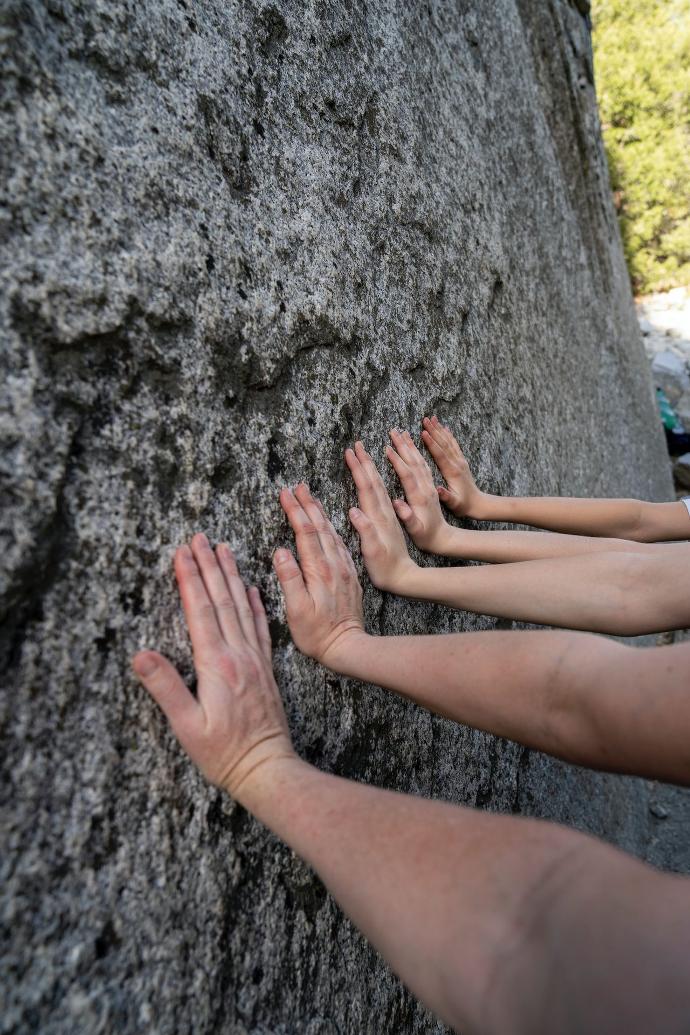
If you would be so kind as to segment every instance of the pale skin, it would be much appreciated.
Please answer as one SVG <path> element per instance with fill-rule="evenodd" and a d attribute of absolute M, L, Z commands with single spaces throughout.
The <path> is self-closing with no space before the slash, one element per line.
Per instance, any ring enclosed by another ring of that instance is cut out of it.
<path fill-rule="evenodd" d="M 404 523 L 419 546 L 436 551 L 447 535 L 429 470 L 409 435 L 393 432 L 387 455 L 403 484 L 408 499 L 391 502 L 378 470 L 360 441 L 344 455 L 357 489 L 359 506 L 350 510 L 350 519 L 360 537 L 363 558 L 371 581 L 381 590 L 489 615 L 532 623 L 625 636 L 685 628 L 690 622 L 690 596 L 685 588 L 690 571 L 690 549 L 686 543 L 650 545 L 614 540 L 522 532 L 466 532 L 455 528 L 456 543 L 464 543 L 462 556 L 507 562 L 496 566 L 440 568 L 418 566 L 411 559 L 398 518 Z"/>
<path fill-rule="evenodd" d="M 630 499 L 599 499 L 556 497 L 502 497 L 480 491 L 476 485 L 466 458 L 450 429 L 434 416 L 423 420 L 422 441 L 436 464 L 445 483 L 434 490 L 438 498 L 456 517 L 468 517 L 477 520 L 526 524 L 560 533 L 572 534 L 583 537 L 602 537 L 644 543 L 684 540 L 690 537 L 690 517 L 683 502 L 654 503 Z M 448 544 L 453 556 L 471 556 L 475 559 L 494 559 L 487 557 L 475 557 L 464 552 L 454 553 L 454 548 L 462 550 L 462 536 L 450 535 Z M 403 433 L 392 440 L 397 450 L 399 442 L 413 445 L 410 435 Z M 406 525 L 410 518 L 409 509 L 395 507 Z M 586 550 L 596 549 L 595 543 L 587 543 Z M 560 545 L 567 551 L 567 545 L 564 539 Z M 501 558 L 511 560 L 521 558 L 509 556 Z M 414 539 L 414 534 L 408 523 L 408 530 Z M 394 457 L 389 456 L 397 470 Z M 445 553 L 443 549 L 431 551 Z"/>
<path fill-rule="evenodd" d="M 273 673 L 265 615 L 257 591 L 245 591 L 227 546 L 213 550 L 203 535 L 176 554 L 175 568 L 191 637 L 198 680 L 198 699 L 190 693 L 174 667 L 156 651 L 143 651 L 133 659 L 134 670 L 166 715 L 182 746 L 208 779 L 224 788 L 312 865 L 338 901 L 416 995 L 450 1025 L 467 1033 L 548 1032 L 684 1032 L 690 1004 L 690 900 L 685 879 L 660 873 L 595 840 L 551 824 L 484 813 L 380 790 L 324 774 L 303 762 L 294 753 Z M 293 515 L 300 566 L 288 551 L 277 551 L 274 564 L 285 595 L 289 625 L 298 646 L 326 665 L 362 642 L 361 590 L 351 560 L 341 541 L 306 501 L 306 521 Z M 287 511 L 298 497 L 282 493 L 281 500 Z"/>

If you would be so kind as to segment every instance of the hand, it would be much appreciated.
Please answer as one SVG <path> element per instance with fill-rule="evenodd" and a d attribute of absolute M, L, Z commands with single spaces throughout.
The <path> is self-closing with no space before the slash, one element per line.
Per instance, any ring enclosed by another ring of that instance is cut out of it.
<path fill-rule="evenodd" d="M 439 486 L 437 490 L 440 499 L 447 508 L 457 516 L 479 517 L 484 495 L 476 486 L 467 461 L 452 433 L 440 423 L 437 417 L 424 418 L 422 436 L 424 443 L 437 465 L 448 487 Z"/>
<path fill-rule="evenodd" d="M 354 450 L 346 449 L 345 459 L 356 486 L 360 506 L 349 511 L 349 518 L 359 535 L 363 559 L 371 581 L 377 588 L 391 592 L 401 591 L 404 583 L 417 566 L 410 558 L 404 536 L 387 492 L 377 468 L 364 448 L 363 443 L 357 441 Z"/>
<path fill-rule="evenodd" d="M 362 604 L 362 591 L 352 559 L 342 539 L 336 532 L 319 501 L 312 496 L 306 484 L 302 483 L 292 492 L 286 488 L 280 492 L 280 502 L 294 532 L 299 564 L 289 550 L 281 549 L 274 554 L 274 566 L 284 594 L 289 627 L 294 641 L 299 650 L 332 669 L 338 670 L 343 651 L 348 651 L 353 640 L 364 635 Z"/>
<path fill-rule="evenodd" d="M 134 672 L 164 712 L 180 744 L 210 782 L 224 788 L 241 802 L 265 767 L 279 759 L 295 758 L 282 703 L 272 672 L 271 643 L 265 612 L 256 587 L 246 592 L 229 546 L 221 543 L 214 552 L 203 533 L 195 535 L 190 546 L 181 546 L 175 554 L 175 572 L 191 637 L 198 684 L 198 699 L 193 696 L 172 664 L 156 651 L 139 652 L 132 660 Z"/>
<path fill-rule="evenodd" d="M 420 549 L 431 553 L 444 554 L 453 531 L 444 518 L 437 491 L 429 467 L 407 431 L 403 432 L 394 429 L 389 434 L 395 448 L 387 447 L 386 454 L 397 474 L 406 496 L 406 500 L 395 499 L 392 504 L 397 516 L 403 523 L 409 535 Z"/>

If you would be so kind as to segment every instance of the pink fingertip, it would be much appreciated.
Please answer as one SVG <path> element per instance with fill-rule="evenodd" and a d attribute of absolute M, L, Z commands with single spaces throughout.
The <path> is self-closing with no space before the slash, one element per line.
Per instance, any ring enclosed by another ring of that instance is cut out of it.
<path fill-rule="evenodd" d="M 138 677 L 147 678 L 153 674 L 159 665 L 156 657 L 150 653 L 145 652 L 136 655 L 132 660 L 132 667 Z"/>

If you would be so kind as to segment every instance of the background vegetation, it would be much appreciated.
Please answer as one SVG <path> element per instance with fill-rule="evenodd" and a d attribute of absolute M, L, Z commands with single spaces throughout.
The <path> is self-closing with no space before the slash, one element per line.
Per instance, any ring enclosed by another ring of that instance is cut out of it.
<path fill-rule="evenodd" d="M 635 293 L 645 293 L 690 284 L 690 0 L 595 0 L 593 7 L 593 36 L 597 90 L 611 179 L 630 273 Z"/>

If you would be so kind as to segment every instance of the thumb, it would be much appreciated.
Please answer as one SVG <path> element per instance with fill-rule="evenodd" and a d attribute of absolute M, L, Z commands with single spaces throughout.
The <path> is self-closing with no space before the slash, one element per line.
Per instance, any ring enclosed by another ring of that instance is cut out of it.
<path fill-rule="evenodd" d="M 193 723 L 197 718 L 201 709 L 199 704 L 189 690 L 173 665 L 159 653 L 152 651 L 143 651 L 136 654 L 132 660 L 132 668 L 137 677 L 165 714 L 173 730 L 178 737 L 183 728 Z"/>
<path fill-rule="evenodd" d="M 289 613 L 304 606 L 309 601 L 309 595 L 306 588 L 302 571 L 293 554 L 287 549 L 278 549 L 273 556 L 273 564 L 284 595 L 286 607 Z"/>
<path fill-rule="evenodd" d="M 455 496 L 455 494 L 453 493 L 444 486 L 438 486 L 437 489 L 438 495 L 442 502 L 448 506 L 451 506 Z"/>
<path fill-rule="evenodd" d="M 403 522 L 408 532 L 413 538 L 418 534 L 423 531 L 423 523 L 406 501 L 399 499 L 393 500 L 393 506 L 399 519 Z"/>
<path fill-rule="evenodd" d="M 374 526 L 371 520 L 358 508 L 354 507 L 349 510 L 348 515 L 351 522 L 360 537 L 361 546 L 366 541 L 370 541 L 374 530 Z"/>

